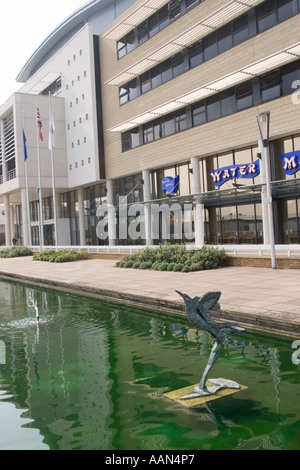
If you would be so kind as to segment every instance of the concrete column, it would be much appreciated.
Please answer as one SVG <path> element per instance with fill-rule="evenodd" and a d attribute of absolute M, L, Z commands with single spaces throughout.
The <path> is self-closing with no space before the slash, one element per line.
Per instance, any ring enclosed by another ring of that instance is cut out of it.
<path fill-rule="evenodd" d="M 22 212 L 22 225 L 23 243 L 26 247 L 31 245 L 31 240 L 30 231 L 31 227 L 29 226 L 28 213 L 27 198 L 26 189 L 22 189 L 21 192 Z"/>
<path fill-rule="evenodd" d="M 80 239 L 80 243 L 81 247 L 86 245 L 85 226 L 85 221 L 84 202 L 84 193 L 83 188 L 79 188 L 78 191 L 78 198 L 79 218 L 79 227 Z"/>
<path fill-rule="evenodd" d="M 2 118 L 0 121 L 0 130 L 2 145 L 2 166 L 3 182 L 4 184 L 7 180 L 7 173 L 6 169 L 5 152 L 4 133 L 4 122 Z"/>
<path fill-rule="evenodd" d="M 263 233 L 263 241 L 264 245 L 270 245 L 270 235 L 268 215 L 268 205 L 266 201 L 267 199 L 266 175 L 265 162 L 263 157 L 264 153 L 264 150 L 263 145 L 261 139 L 258 143 L 259 153 L 260 153 L 262 157 L 260 163 L 261 169 L 260 173 L 261 177 L 262 191 L 261 190 L 262 211 Z"/>
<path fill-rule="evenodd" d="M 146 245 L 152 245 L 153 241 L 151 233 L 152 229 L 151 224 L 151 208 L 150 204 L 145 204 L 144 207 L 145 230 L 145 232 Z M 152 200 L 151 199 L 151 183 L 150 170 L 144 170 L 142 173 L 144 183 L 143 188 L 144 202 Z"/>
<path fill-rule="evenodd" d="M 201 187 L 200 174 L 199 159 L 196 157 L 191 158 L 192 180 L 192 194 L 195 195 L 194 200 L 194 214 L 195 224 L 194 222 L 195 230 L 195 245 L 199 247 L 204 246 L 204 205 L 202 204 L 202 200 L 201 196 L 196 196 L 201 193 Z"/>
<path fill-rule="evenodd" d="M 114 202 L 113 195 L 113 184 L 112 180 L 106 180 L 107 194 L 108 216 L 108 227 L 109 245 L 112 246 L 116 245 L 116 222 Z"/>
<path fill-rule="evenodd" d="M 8 247 L 12 246 L 11 224 L 10 209 L 10 200 L 9 195 L 4 195 L 4 201 L 5 221 L 5 232 L 6 246 Z"/>

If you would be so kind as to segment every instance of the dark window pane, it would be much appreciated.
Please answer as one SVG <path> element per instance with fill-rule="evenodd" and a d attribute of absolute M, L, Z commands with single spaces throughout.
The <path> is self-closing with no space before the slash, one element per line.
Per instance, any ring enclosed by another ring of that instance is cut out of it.
<path fill-rule="evenodd" d="M 161 74 L 160 66 L 159 65 L 151 69 L 151 76 L 152 88 L 154 88 L 161 85 L 162 81 Z"/>
<path fill-rule="evenodd" d="M 164 131 L 163 122 L 161 119 L 154 121 L 154 139 L 157 140 L 158 140 L 164 137 Z"/>
<path fill-rule="evenodd" d="M 169 59 L 161 64 L 161 71 L 162 83 L 164 83 L 169 80 L 172 79 L 172 69 L 171 62 Z"/>
<path fill-rule="evenodd" d="M 128 84 L 129 90 L 129 99 L 132 100 L 136 98 L 138 96 L 137 81 L 138 80 L 134 79 Z"/>
<path fill-rule="evenodd" d="M 209 60 L 216 56 L 218 52 L 217 45 L 216 33 L 213 33 L 206 37 L 203 41 L 204 57 L 205 61 Z"/>
<path fill-rule="evenodd" d="M 204 59 L 203 56 L 203 46 L 202 41 L 200 41 L 189 47 L 188 54 L 189 52 L 189 64 L 190 68 L 196 67 L 202 63 Z"/>
<path fill-rule="evenodd" d="M 221 111 L 222 117 L 232 114 L 235 112 L 235 97 L 234 90 L 230 90 L 223 92 L 220 97 Z"/>
<path fill-rule="evenodd" d="M 125 86 L 120 87 L 119 92 L 120 101 L 120 105 L 121 105 L 129 101 L 129 92 L 128 85 L 123 85 Z"/>
<path fill-rule="evenodd" d="M 176 76 L 181 74 L 184 70 L 183 54 L 182 52 L 178 54 L 177 54 L 171 58 L 172 70 L 173 77 L 177 77 Z"/>
<path fill-rule="evenodd" d="M 141 75 L 140 81 L 141 85 L 141 90 L 142 94 L 146 93 L 147 91 L 151 90 L 151 78 L 150 71 L 148 71 Z"/>
<path fill-rule="evenodd" d="M 134 148 L 139 146 L 140 145 L 139 134 L 139 130 L 138 128 L 130 131 L 131 136 L 131 148 Z"/>
<path fill-rule="evenodd" d="M 207 119 L 208 121 L 212 121 L 221 117 L 221 107 L 218 95 L 217 97 L 213 97 L 207 100 L 207 107 L 206 105 L 207 111 Z"/>
<path fill-rule="evenodd" d="M 159 29 L 159 16 L 157 12 L 156 14 L 152 15 L 148 20 L 149 33 L 149 37 L 151 37 L 157 33 L 158 33 Z"/>
<path fill-rule="evenodd" d="M 198 0 L 185 0 L 185 4 L 187 9 L 191 7 L 192 6 L 196 5 L 198 2 Z"/>
<path fill-rule="evenodd" d="M 248 15 L 246 14 L 233 21 L 232 27 L 233 29 L 233 39 L 234 45 L 236 45 L 248 39 L 249 35 L 248 20 Z"/>
<path fill-rule="evenodd" d="M 224 52 L 229 49 L 233 46 L 233 41 L 231 23 L 227 24 L 229 25 L 226 25 L 220 29 L 217 33 L 218 47 L 218 52 L 220 53 Z"/>
<path fill-rule="evenodd" d="M 146 20 L 138 26 L 138 43 L 140 44 L 147 40 L 148 38 L 148 21 Z"/>
<path fill-rule="evenodd" d="M 126 41 L 127 53 L 128 53 L 135 48 L 135 44 L 134 33 L 133 31 L 129 33 L 128 33 L 126 37 Z"/>
<path fill-rule="evenodd" d="M 253 102 L 253 97 L 252 82 L 248 82 L 248 83 L 243 84 L 236 87 L 236 105 L 237 111 L 247 108 L 252 106 Z"/>
<path fill-rule="evenodd" d="M 202 101 L 202 104 L 200 104 L 194 107 L 193 110 L 193 126 L 197 126 L 205 123 L 206 121 L 206 108 L 204 103 Z"/>
<path fill-rule="evenodd" d="M 179 16 L 180 14 L 180 0 L 171 0 L 168 5 L 169 7 L 169 19 L 171 20 Z"/>
<path fill-rule="evenodd" d="M 280 75 L 279 71 L 274 71 L 276 72 L 269 73 L 260 78 L 261 96 L 261 98 L 262 102 L 263 102 L 280 97 Z"/>
<path fill-rule="evenodd" d="M 275 0 L 270 0 L 266 2 L 265 2 L 260 6 L 258 7 L 257 11 L 257 15 L 258 31 L 259 33 L 275 25 L 276 23 L 276 9 Z"/>
<path fill-rule="evenodd" d="M 293 82 L 298 79 L 297 65 L 298 64 L 294 63 L 283 67 L 282 72 L 282 95 L 284 96 L 290 94 L 294 91 L 295 91 L 295 88 L 292 88 Z"/>
<path fill-rule="evenodd" d="M 153 141 L 154 139 L 154 133 L 153 124 L 151 123 L 146 125 L 145 125 L 143 129 L 143 134 L 144 142 L 145 144 Z"/>
<path fill-rule="evenodd" d="M 122 151 L 130 150 L 131 148 L 131 139 L 130 132 L 127 132 L 122 134 Z"/>
<path fill-rule="evenodd" d="M 164 7 L 160 9 L 158 13 L 159 23 L 159 28 L 160 30 L 169 24 L 169 16 L 168 7 L 166 4 Z"/>
<path fill-rule="evenodd" d="M 171 135 L 175 133 L 175 125 L 174 116 L 172 115 L 165 117 L 164 122 L 164 135 L 167 136 Z"/>
<path fill-rule="evenodd" d="M 278 0 L 278 6 L 277 4 L 278 12 L 278 22 L 280 22 L 284 21 L 289 18 L 293 16 L 293 0 Z"/>
<path fill-rule="evenodd" d="M 125 55 L 126 55 L 126 37 L 125 37 L 118 41 L 117 46 L 118 57 L 119 59 Z"/>
<path fill-rule="evenodd" d="M 187 125 L 186 118 L 186 114 L 185 110 L 184 112 L 180 111 L 182 112 L 177 112 L 175 115 L 175 132 L 180 132 L 186 129 L 187 128 L 186 123 Z"/>

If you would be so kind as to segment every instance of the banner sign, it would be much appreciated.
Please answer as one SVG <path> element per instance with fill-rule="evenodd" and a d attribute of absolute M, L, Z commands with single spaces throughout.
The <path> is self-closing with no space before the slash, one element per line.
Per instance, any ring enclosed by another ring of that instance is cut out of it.
<path fill-rule="evenodd" d="M 170 177 L 165 177 L 162 181 L 162 189 L 163 193 L 175 194 L 178 190 L 179 180 L 179 176 L 174 177 L 176 178 Z"/>
<path fill-rule="evenodd" d="M 291 152 L 284 154 L 280 155 L 283 165 L 283 169 L 286 175 L 291 175 L 295 173 L 300 170 L 300 151 L 294 151 L 296 152 Z"/>
<path fill-rule="evenodd" d="M 216 187 L 219 187 L 226 182 L 232 179 L 237 178 L 254 178 L 260 174 L 260 161 L 259 159 L 254 162 L 248 164 L 236 165 L 229 166 L 218 169 L 210 173 L 213 179 L 213 181 Z"/>

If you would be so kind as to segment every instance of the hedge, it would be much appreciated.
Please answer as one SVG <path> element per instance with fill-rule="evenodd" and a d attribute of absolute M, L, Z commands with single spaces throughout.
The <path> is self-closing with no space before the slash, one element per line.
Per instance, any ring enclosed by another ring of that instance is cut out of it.
<path fill-rule="evenodd" d="M 148 247 L 130 255 L 126 255 L 123 260 L 117 262 L 115 266 L 125 268 L 146 269 L 151 269 L 161 271 L 167 271 L 188 272 L 215 269 L 223 265 L 228 257 L 224 249 L 219 249 L 214 247 L 204 246 L 201 248 L 188 249 L 185 245 L 160 245 L 156 248 L 152 248 Z"/>

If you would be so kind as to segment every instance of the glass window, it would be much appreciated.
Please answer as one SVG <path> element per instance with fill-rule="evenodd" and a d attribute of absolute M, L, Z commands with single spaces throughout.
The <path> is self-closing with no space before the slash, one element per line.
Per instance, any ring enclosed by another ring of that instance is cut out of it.
<path fill-rule="evenodd" d="M 198 41 L 198 42 L 194 44 L 188 48 L 189 64 L 189 68 L 194 68 L 202 63 L 204 59 L 203 54 L 203 45 L 202 41 Z"/>
<path fill-rule="evenodd" d="M 253 103 L 253 97 L 252 82 L 247 82 L 236 87 L 236 107 L 237 111 L 250 107 Z"/>
<path fill-rule="evenodd" d="M 180 0 L 171 0 L 168 5 L 169 9 L 169 19 L 172 20 L 179 16 L 180 14 Z"/>
<path fill-rule="evenodd" d="M 161 119 L 157 119 L 159 120 L 155 120 L 154 125 L 154 139 L 157 140 L 158 140 L 164 137 L 164 131 L 163 120 Z"/>
<path fill-rule="evenodd" d="M 183 53 L 181 52 L 175 55 L 176 56 L 171 57 L 171 61 L 172 67 L 173 78 L 181 74 L 184 70 Z"/>
<path fill-rule="evenodd" d="M 151 80 L 150 71 L 148 71 L 141 75 L 140 81 L 141 87 L 141 92 L 142 94 L 148 92 L 150 89 L 151 91 Z"/>
<path fill-rule="evenodd" d="M 151 122 L 150 124 L 146 124 L 143 128 L 143 134 L 144 142 L 145 144 L 153 141 L 154 139 L 154 132 L 153 125 Z"/>
<path fill-rule="evenodd" d="M 128 102 L 129 100 L 129 96 L 128 85 L 123 85 L 125 86 L 120 87 L 119 92 L 119 97 L 120 105 L 121 105 Z"/>
<path fill-rule="evenodd" d="M 221 107 L 218 95 L 217 97 L 213 97 L 208 99 L 207 102 L 207 118 L 208 122 L 211 121 L 215 120 L 221 117 Z"/>
<path fill-rule="evenodd" d="M 298 79 L 297 63 L 292 63 L 282 68 L 281 81 L 282 79 L 282 95 L 284 96 L 292 93 L 292 85 L 294 81 Z"/>
<path fill-rule="evenodd" d="M 141 44 L 148 39 L 148 21 L 146 20 L 137 27 L 138 37 L 138 43 Z"/>
<path fill-rule="evenodd" d="M 170 59 L 165 61 L 161 64 L 161 75 L 162 83 L 164 83 L 172 79 L 172 67 Z"/>
<path fill-rule="evenodd" d="M 203 102 L 193 107 L 192 113 L 193 119 L 193 127 L 206 123 L 206 107 L 204 103 L 205 102 Z"/>
<path fill-rule="evenodd" d="M 127 34 L 126 39 L 126 44 L 127 54 L 135 48 L 135 44 L 134 31 L 131 31 L 131 32 Z"/>
<path fill-rule="evenodd" d="M 149 37 L 151 37 L 158 33 L 159 31 L 159 17 L 158 13 L 157 13 L 153 15 L 148 19 Z"/>
<path fill-rule="evenodd" d="M 135 79 L 128 84 L 129 92 L 129 99 L 131 100 L 135 99 L 138 95 L 137 80 Z"/>
<path fill-rule="evenodd" d="M 280 97 L 280 75 L 279 70 L 272 72 L 265 75 L 260 78 L 261 98 L 262 102 L 263 102 L 274 99 Z"/>
<path fill-rule="evenodd" d="M 203 40 L 204 57 L 205 61 L 209 60 L 216 56 L 218 54 L 217 41 L 216 33 L 212 33 Z"/>
<path fill-rule="evenodd" d="M 218 51 L 219 54 L 224 52 L 229 49 L 233 47 L 232 27 L 232 23 L 229 23 L 217 31 Z"/>
<path fill-rule="evenodd" d="M 249 15 L 245 14 L 235 20 L 234 20 L 232 24 L 233 40 L 234 45 L 236 45 L 248 39 L 249 35 L 248 18 L 248 16 Z"/>
<path fill-rule="evenodd" d="M 196 5 L 198 2 L 198 0 L 185 0 L 185 4 L 187 9 L 191 7 L 192 6 Z"/>
<path fill-rule="evenodd" d="M 131 143 L 131 148 L 134 148 L 139 146 L 140 145 L 139 134 L 139 129 L 137 128 L 130 131 Z"/>
<path fill-rule="evenodd" d="M 161 85 L 162 81 L 160 66 L 161 65 L 157 65 L 150 71 L 151 77 L 151 84 L 152 88 L 156 88 L 156 87 Z"/>
<path fill-rule="evenodd" d="M 126 36 L 118 41 L 117 46 L 118 58 L 120 58 L 126 55 Z"/>
<path fill-rule="evenodd" d="M 179 111 L 175 113 L 175 133 L 180 132 L 186 129 L 187 127 L 186 116 L 186 112 L 184 111 Z"/>
<path fill-rule="evenodd" d="M 277 0 L 278 20 L 278 22 L 280 22 L 284 21 L 289 18 L 293 16 L 293 0 Z"/>
<path fill-rule="evenodd" d="M 222 117 L 232 114 L 235 112 L 235 96 L 234 91 L 232 88 L 231 90 L 227 90 L 221 93 L 220 98 L 221 107 L 221 111 Z"/>
<path fill-rule="evenodd" d="M 171 135 L 175 133 L 175 122 L 173 114 L 172 115 L 166 116 L 164 122 L 164 134 L 166 137 Z"/>
<path fill-rule="evenodd" d="M 169 24 L 169 16 L 168 5 L 165 5 L 164 7 L 160 9 L 158 13 L 159 29 L 160 30 L 162 29 Z"/>
<path fill-rule="evenodd" d="M 276 24 L 276 9 L 275 0 L 270 0 L 266 2 L 265 2 L 257 8 L 257 21 L 258 31 L 259 33 L 264 31 L 269 28 L 270 28 Z"/>

